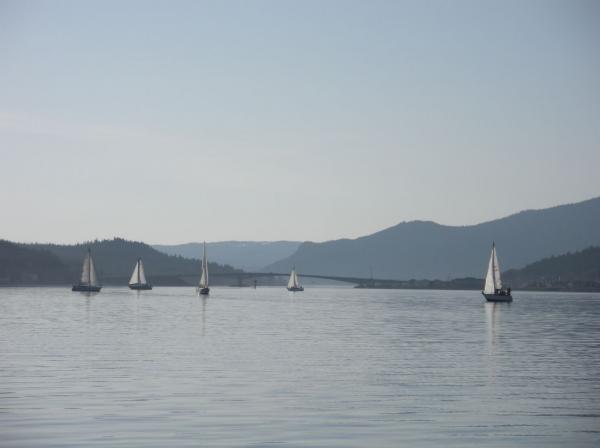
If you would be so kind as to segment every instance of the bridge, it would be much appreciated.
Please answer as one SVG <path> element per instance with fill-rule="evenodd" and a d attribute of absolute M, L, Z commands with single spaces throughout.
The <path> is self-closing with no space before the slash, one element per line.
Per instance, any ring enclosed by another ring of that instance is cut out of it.
<path fill-rule="evenodd" d="M 395 285 L 399 284 L 397 280 L 387 280 L 367 278 L 323 275 L 307 274 L 301 274 L 299 278 L 311 278 L 336 281 L 353 284 L 359 287 L 371 287 L 375 285 L 382 287 Z M 211 274 L 211 277 L 224 278 L 234 278 L 238 280 L 238 285 L 242 286 L 244 280 L 255 280 L 261 278 L 272 278 L 283 277 L 287 279 L 290 274 L 288 273 L 275 273 L 271 272 L 267 273 L 239 272 L 241 273 L 217 273 Z"/>
<path fill-rule="evenodd" d="M 352 284 L 359 288 L 402 289 L 429 289 L 480 290 L 483 279 L 467 278 L 444 281 L 440 280 L 397 280 L 339 276 L 332 275 L 300 274 L 301 279 L 310 278 L 328 280 Z M 286 284 L 290 274 L 286 273 L 262 272 L 235 272 L 231 273 L 211 273 L 210 278 L 224 280 L 216 283 L 231 286 L 252 286 L 256 283 L 261 286 L 282 286 Z M 180 274 L 172 274 L 154 275 L 150 276 L 150 282 L 158 286 L 186 286 L 197 285 L 199 278 L 199 273 L 184 273 Z M 130 276 L 101 276 L 101 280 L 106 284 L 119 285 L 126 285 Z M 269 282 L 260 282 L 260 279 L 269 279 Z"/>

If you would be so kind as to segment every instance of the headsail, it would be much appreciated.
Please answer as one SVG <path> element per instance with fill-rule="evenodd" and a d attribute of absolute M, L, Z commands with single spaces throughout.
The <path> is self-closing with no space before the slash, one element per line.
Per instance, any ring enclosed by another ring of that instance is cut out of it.
<path fill-rule="evenodd" d="M 139 269 L 140 261 L 138 260 L 135 265 L 134 270 L 130 279 L 129 282 L 130 286 L 132 284 L 136 284 L 140 283 L 139 280 Z"/>
<path fill-rule="evenodd" d="M 495 242 L 492 247 L 492 251 L 490 257 L 485 283 L 484 289 L 484 293 L 489 294 L 494 294 L 497 289 L 502 289 L 502 285 L 500 275 L 500 270 L 496 251 Z"/>

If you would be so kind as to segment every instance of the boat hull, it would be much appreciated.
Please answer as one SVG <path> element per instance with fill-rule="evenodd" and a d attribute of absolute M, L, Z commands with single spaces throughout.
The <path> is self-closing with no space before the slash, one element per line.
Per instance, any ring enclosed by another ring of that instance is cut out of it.
<path fill-rule="evenodd" d="M 77 284 L 79 285 L 73 285 L 72 290 L 72 291 L 83 292 L 100 292 L 100 291 L 102 287 L 101 286 L 97 286 L 85 285 Z"/>
<path fill-rule="evenodd" d="M 198 293 L 201 295 L 208 295 L 210 291 L 210 288 L 206 287 L 208 288 L 200 288 L 198 289 Z"/>
<path fill-rule="evenodd" d="M 304 288 L 302 287 L 288 287 L 287 290 L 290 291 L 294 292 L 299 291 L 304 291 Z"/>
<path fill-rule="evenodd" d="M 502 302 L 509 303 L 513 301 L 512 295 L 508 294 L 503 295 L 495 294 L 487 294 L 482 292 L 483 295 L 488 302 Z"/>
<path fill-rule="evenodd" d="M 129 284 L 129 288 L 133 290 L 152 290 L 152 286 L 148 284 Z"/>

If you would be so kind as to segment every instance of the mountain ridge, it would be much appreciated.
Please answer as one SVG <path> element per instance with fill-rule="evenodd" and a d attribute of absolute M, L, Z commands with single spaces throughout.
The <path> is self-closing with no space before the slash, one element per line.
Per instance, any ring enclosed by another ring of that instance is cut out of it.
<path fill-rule="evenodd" d="M 600 243 L 600 196 L 580 202 L 559 205 L 543 209 L 524 210 L 498 219 L 471 225 L 451 226 L 423 220 L 405 221 L 371 234 L 352 239 L 345 238 L 318 243 L 307 242 L 300 245 L 294 254 L 264 268 L 264 272 L 286 272 L 294 265 L 302 272 L 325 275 L 341 275 L 367 277 L 373 269 L 375 277 L 402 280 L 412 278 L 432 278 L 445 279 L 467 277 L 479 277 L 483 275 L 492 241 L 497 242 L 501 266 L 518 268 L 542 258 L 582 249 Z"/>
<path fill-rule="evenodd" d="M 302 242 L 284 240 L 276 241 L 245 241 L 229 240 L 231 241 L 207 242 L 207 255 L 210 260 L 223 264 L 227 264 L 248 271 L 257 271 L 265 266 L 292 254 Z M 174 245 L 166 245 L 154 244 L 152 247 L 164 253 L 171 255 L 179 255 L 185 257 L 192 257 L 197 256 L 202 253 L 202 243 L 198 242 L 191 242 Z"/>

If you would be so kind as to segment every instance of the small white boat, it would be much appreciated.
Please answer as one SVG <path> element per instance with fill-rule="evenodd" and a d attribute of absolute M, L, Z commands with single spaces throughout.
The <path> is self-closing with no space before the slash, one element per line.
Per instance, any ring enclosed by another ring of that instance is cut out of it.
<path fill-rule="evenodd" d="M 493 243 L 484 287 L 482 293 L 488 302 L 512 302 L 511 288 L 507 288 L 503 289 L 501 280 L 500 271 L 496 250 L 495 243 Z"/>
<path fill-rule="evenodd" d="M 88 251 L 84 259 L 80 281 L 80 282 L 72 287 L 72 291 L 89 292 L 99 292 L 102 288 L 99 284 L 95 269 L 94 263 L 91 254 L 91 249 L 88 247 Z"/>
<path fill-rule="evenodd" d="M 197 292 L 202 295 L 208 295 L 210 290 L 209 285 L 208 267 L 208 263 L 206 253 L 206 243 L 204 242 L 203 248 L 202 271 L 200 280 L 199 285 L 197 289 Z"/>
<path fill-rule="evenodd" d="M 150 290 L 153 288 L 147 281 L 143 264 L 141 258 L 138 258 L 133 272 L 131 277 L 129 281 L 129 288 L 133 290 Z"/>
<path fill-rule="evenodd" d="M 297 273 L 294 266 L 291 272 L 287 287 L 288 292 L 289 291 L 304 291 L 304 289 L 300 284 Z"/>

